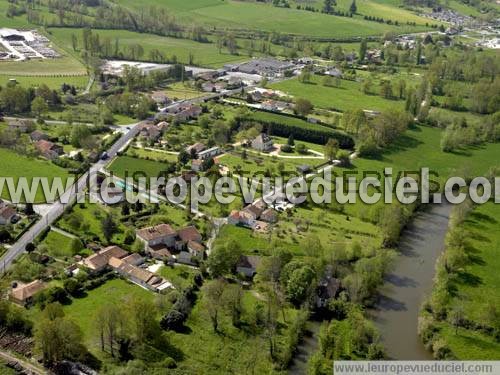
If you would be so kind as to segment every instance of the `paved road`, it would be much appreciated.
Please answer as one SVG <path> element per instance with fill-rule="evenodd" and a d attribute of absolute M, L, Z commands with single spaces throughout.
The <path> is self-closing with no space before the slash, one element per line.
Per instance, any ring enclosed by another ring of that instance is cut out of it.
<path fill-rule="evenodd" d="M 127 131 L 107 151 L 109 158 L 105 160 L 100 160 L 91 166 L 88 172 L 81 176 L 75 184 L 69 189 L 63 193 L 59 200 L 50 207 L 35 225 L 34 225 L 14 244 L 7 251 L 0 259 L 0 267 L 4 273 L 11 265 L 13 261 L 21 254 L 25 251 L 26 245 L 31 242 L 47 228 L 55 222 L 63 213 L 66 206 L 72 204 L 77 197 L 77 193 L 81 193 L 85 190 L 89 174 L 94 174 L 102 168 L 106 167 L 116 155 L 118 151 L 137 135 L 140 129 L 139 122 L 128 126 Z M 61 203 L 62 202 L 67 202 L 67 204 Z"/>

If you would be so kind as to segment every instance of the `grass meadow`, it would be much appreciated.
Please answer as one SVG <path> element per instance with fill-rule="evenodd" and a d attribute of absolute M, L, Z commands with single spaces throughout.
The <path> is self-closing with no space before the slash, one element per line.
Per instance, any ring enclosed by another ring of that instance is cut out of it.
<path fill-rule="evenodd" d="M 150 160 L 141 159 L 128 156 L 119 156 L 112 162 L 108 168 L 109 171 L 113 173 L 117 176 L 123 178 L 127 175 L 131 177 L 134 173 L 141 172 L 145 173 L 147 177 L 155 177 L 160 176 L 161 172 L 165 171 L 167 166 L 164 162 L 161 162 Z"/>
<path fill-rule="evenodd" d="M 13 177 L 16 183 L 19 177 L 26 177 L 28 181 L 32 181 L 32 177 L 44 177 L 51 180 L 55 177 L 60 177 L 64 179 L 68 176 L 68 171 L 53 164 L 48 161 L 40 159 L 36 159 L 25 156 L 6 149 L 0 148 L 0 177 Z M 36 195 L 36 202 L 43 202 L 45 199 L 42 189 L 39 188 Z M 1 193 L 1 197 L 9 200 L 10 196 L 5 185 Z"/>
<path fill-rule="evenodd" d="M 466 319 L 476 322 L 483 322 L 489 304 L 500 306 L 500 274 L 498 270 L 500 266 L 500 234 L 499 229 L 500 206 L 492 202 L 477 207 L 469 216 L 464 225 L 469 245 L 468 253 L 472 254 L 473 259 L 452 283 L 455 288 L 455 297 L 451 303 L 462 306 Z M 445 340 L 458 359 L 477 360 L 496 360 L 500 351 L 500 342 L 496 341 L 491 335 L 486 335 L 480 331 L 463 328 L 456 329 L 446 322 L 439 324 L 441 330 L 440 334 Z"/>
<path fill-rule="evenodd" d="M 382 98 L 378 93 L 379 87 L 374 84 L 372 90 L 375 94 L 364 94 L 361 90 L 361 83 L 353 81 L 341 80 L 341 87 L 331 87 L 323 86 L 321 82 L 322 77 L 318 76 L 313 76 L 310 83 L 302 83 L 295 79 L 287 80 L 271 85 L 272 89 L 277 89 L 295 97 L 305 98 L 311 101 L 314 106 L 322 108 L 344 111 L 356 109 L 362 109 L 383 111 L 394 108 L 404 108 L 404 102 L 397 100 L 390 100 Z"/>
<path fill-rule="evenodd" d="M 221 1 L 215 0 L 194 0 L 187 2 L 176 0 L 163 1 L 159 0 L 149 0 L 148 4 L 165 8 L 173 13 L 181 21 L 193 21 L 220 28 L 259 30 L 320 37 L 341 38 L 347 38 L 355 36 L 379 35 L 391 30 L 400 33 L 414 31 L 423 31 L 426 27 L 409 27 L 405 26 L 399 27 L 363 20 L 362 16 L 342 17 L 304 11 L 291 8 L 282 8 L 256 2 Z M 414 19 L 414 15 L 391 5 L 385 5 L 386 9 L 391 9 L 392 13 L 397 12 L 400 20 L 404 22 L 408 19 Z M 120 3 L 131 8 L 138 9 L 143 6 L 131 0 L 125 0 Z M 420 18 L 419 24 L 425 25 L 425 19 Z M 378 7 L 372 5 L 372 9 Z M 243 13 L 245 17 L 239 17 Z"/>

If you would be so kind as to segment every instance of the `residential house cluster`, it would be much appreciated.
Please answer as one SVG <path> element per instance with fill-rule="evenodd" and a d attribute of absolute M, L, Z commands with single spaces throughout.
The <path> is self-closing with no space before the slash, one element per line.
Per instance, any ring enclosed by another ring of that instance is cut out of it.
<path fill-rule="evenodd" d="M 158 225 L 144 228 L 136 231 L 136 237 L 144 243 L 145 252 L 152 257 L 170 262 L 176 262 L 190 264 L 194 264 L 198 261 L 204 259 L 205 255 L 205 247 L 202 242 L 202 236 L 194 226 L 188 226 L 175 231 L 169 224 L 160 224 Z"/>
<path fill-rule="evenodd" d="M 198 105 L 189 103 L 190 104 L 182 103 L 178 103 L 167 107 L 164 111 L 164 113 L 171 117 L 174 121 L 184 122 L 190 120 L 195 119 L 202 114 L 202 107 Z"/>
<path fill-rule="evenodd" d="M 255 58 L 250 61 L 244 63 L 233 65 L 227 65 L 223 67 L 227 70 L 240 72 L 248 74 L 257 74 L 261 76 L 269 77 L 273 78 L 276 77 L 283 77 L 287 71 L 291 71 L 295 70 L 296 66 L 293 62 L 280 60 L 267 57 L 262 58 Z"/>
<path fill-rule="evenodd" d="M 166 121 L 162 121 L 156 124 L 155 124 L 151 122 L 146 122 L 143 124 L 141 126 L 139 135 L 153 142 L 157 141 L 164 132 L 165 132 L 169 125 Z"/>
<path fill-rule="evenodd" d="M 242 225 L 253 229 L 260 230 L 267 228 L 269 224 L 277 223 L 278 219 L 278 213 L 272 208 L 268 207 L 266 203 L 261 199 L 254 203 L 247 206 L 241 210 L 233 210 L 228 218 L 228 223 L 234 225 Z"/>
<path fill-rule="evenodd" d="M 64 155 L 64 150 L 62 146 L 50 141 L 43 139 L 34 142 L 35 149 L 39 152 L 41 156 L 45 157 L 46 159 L 53 160 L 63 155 Z"/>
<path fill-rule="evenodd" d="M 139 267 L 144 261 L 143 257 L 135 253 L 131 254 L 117 246 L 109 246 L 82 260 L 80 264 L 86 268 L 92 273 L 99 273 L 105 270 L 113 270 L 125 278 L 134 283 L 152 291 L 160 293 L 173 287 L 171 283 L 163 278 L 143 268 Z"/>
<path fill-rule="evenodd" d="M 202 143 L 198 142 L 192 145 L 191 145 L 186 148 L 186 152 L 192 156 L 191 169 L 196 172 L 202 171 L 204 163 L 209 159 L 213 158 L 220 154 L 221 152 L 220 148 L 216 146 L 208 148 Z"/>

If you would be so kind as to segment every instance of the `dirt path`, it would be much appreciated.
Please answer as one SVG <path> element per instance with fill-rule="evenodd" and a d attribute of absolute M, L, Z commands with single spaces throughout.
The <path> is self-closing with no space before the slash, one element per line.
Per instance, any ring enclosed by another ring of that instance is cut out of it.
<path fill-rule="evenodd" d="M 48 372 L 34 365 L 26 360 L 21 359 L 13 355 L 8 352 L 0 350 L 0 358 L 6 362 L 15 362 L 19 364 L 22 368 L 30 374 L 39 375 L 43 375 L 48 374 Z"/>

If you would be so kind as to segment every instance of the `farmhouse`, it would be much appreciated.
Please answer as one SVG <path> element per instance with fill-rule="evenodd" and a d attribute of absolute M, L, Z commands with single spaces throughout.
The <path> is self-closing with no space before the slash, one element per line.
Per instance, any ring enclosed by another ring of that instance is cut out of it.
<path fill-rule="evenodd" d="M 17 212 L 13 207 L 4 205 L 0 209 L 0 225 L 5 225 L 13 223 L 16 219 L 18 217 Z"/>
<path fill-rule="evenodd" d="M 196 172 L 200 172 L 202 169 L 203 164 L 203 160 L 197 159 L 193 159 L 191 162 L 191 167 L 192 171 Z"/>
<path fill-rule="evenodd" d="M 174 288 L 172 284 L 163 278 L 145 269 L 140 268 L 126 261 L 127 258 L 121 259 L 113 257 L 109 261 L 109 266 L 116 272 L 136 284 L 152 291 L 160 293 L 172 288 Z"/>
<path fill-rule="evenodd" d="M 220 153 L 220 151 L 219 147 L 216 146 L 209 149 L 204 150 L 200 152 L 198 152 L 198 158 L 202 160 L 209 159 L 207 158 L 212 158 Z"/>
<path fill-rule="evenodd" d="M 194 144 L 189 146 L 186 148 L 186 152 L 191 155 L 196 154 L 194 155 L 198 155 L 201 152 L 206 149 L 206 146 L 202 143 L 198 142 Z"/>
<path fill-rule="evenodd" d="M 35 130 L 30 134 L 30 138 L 32 142 L 37 142 L 41 140 L 49 140 L 49 136 L 46 134 L 37 130 Z"/>
<path fill-rule="evenodd" d="M 341 78 L 342 76 L 343 75 L 341 70 L 337 68 L 331 68 L 325 71 L 325 75 L 326 75 L 334 77 Z"/>
<path fill-rule="evenodd" d="M 160 224 L 155 226 L 141 229 L 136 232 L 137 238 L 144 242 L 146 246 L 146 250 L 154 246 L 161 245 L 165 245 L 168 247 L 174 247 L 175 243 L 175 238 L 177 234 L 173 228 L 168 224 Z"/>
<path fill-rule="evenodd" d="M 39 292 L 45 288 L 45 284 L 40 280 L 36 280 L 26 284 L 18 283 L 16 287 L 12 288 L 12 289 L 9 295 L 9 300 L 21 306 L 25 306 L 30 304 L 33 300 L 34 295 Z"/>
<path fill-rule="evenodd" d="M 140 132 L 140 136 L 144 137 L 151 141 L 155 141 L 161 136 L 162 132 L 162 131 L 158 125 L 155 125 L 151 123 L 147 123 L 143 125 L 142 126 Z"/>
<path fill-rule="evenodd" d="M 35 143 L 35 148 L 39 151 L 42 156 L 50 160 L 52 160 L 63 154 L 64 154 L 63 147 L 52 142 L 45 140 L 42 139 Z"/>
<path fill-rule="evenodd" d="M 273 142 L 271 138 L 266 134 L 264 133 L 260 133 L 252 142 L 252 148 L 253 148 L 259 151 L 264 152 L 270 151 L 273 147 Z"/>
<path fill-rule="evenodd" d="M 236 271 L 237 273 L 242 274 L 249 278 L 252 278 L 256 273 L 259 266 L 261 262 L 261 257 L 259 256 L 252 256 L 242 255 L 239 260 L 237 264 Z"/>
<path fill-rule="evenodd" d="M 332 277 L 328 276 L 321 280 L 318 284 L 316 296 L 316 306 L 319 308 L 327 306 L 330 300 L 336 298 L 340 290 L 341 286 L 340 280 Z"/>
<path fill-rule="evenodd" d="M 14 131 L 18 131 L 25 134 L 32 125 L 31 121 L 20 119 L 12 119 L 14 120 L 9 120 L 8 123 L 9 129 Z"/>
<path fill-rule="evenodd" d="M 101 272 L 107 268 L 108 263 L 111 258 L 125 258 L 128 254 L 126 251 L 117 246 L 109 246 L 90 256 L 86 258 L 81 263 L 92 272 L 95 273 Z"/>

